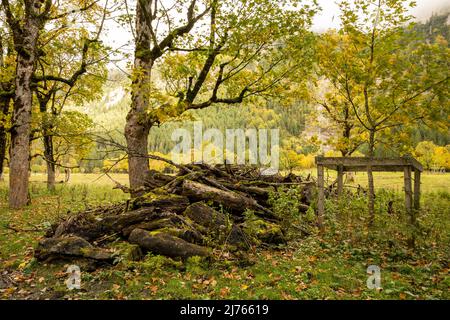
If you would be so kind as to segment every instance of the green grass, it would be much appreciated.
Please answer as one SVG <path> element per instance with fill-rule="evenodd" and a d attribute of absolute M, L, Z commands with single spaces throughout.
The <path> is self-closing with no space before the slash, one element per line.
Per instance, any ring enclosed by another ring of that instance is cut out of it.
<path fill-rule="evenodd" d="M 421 186 L 423 192 L 444 191 L 450 191 L 450 173 L 441 173 L 423 172 L 421 176 Z M 400 192 L 403 191 L 403 173 L 399 172 L 373 172 L 374 178 L 375 188 L 382 189 L 389 189 Z M 363 172 L 358 172 L 354 174 L 355 180 L 353 183 L 347 183 L 348 185 L 353 186 L 361 185 L 363 187 L 367 187 L 367 174 Z M 325 169 L 325 177 L 329 183 L 333 182 L 337 175 L 336 171 Z M 298 172 L 302 175 L 306 175 L 310 174 L 315 178 L 317 175 L 317 169 L 306 169 Z"/>
<path fill-rule="evenodd" d="M 71 213 L 92 206 L 117 202 L 128 198 L 122 191 L 112 189 L 113 183 L 106 176 L 98 179 L 98 175 L 73 174 L 69 184 L 58 184 L 54 193 L 46 190 L 43 175 L 31 175 L 31 187 L 32 205 L 21 210 L 9 210 L 7 206 L 7 181 L 0 183 L 0 298 L 7 299 L 27 298 L 36 299 L 59 299 L 63 298 L 86 299 L 444 299 L 450 299 L 449 289 L 450 285 L 449 266 L 450 209 L 449 175 L 424 174 L 422 208 L 419 216 L 420 228 L 417 235 L 417 246 L 415 250 L 408 248 L 407 241 L 411 233 L 403 206 L 403 195 L 398 192 L 381 189 L 377 192 L 375 228 L 367 229 L 366 201 L 364 197 L 353 196 L 339 200 L 326 200 L 326 234 L 320 237 L 313 227 L 311 236 L 302 238 L 297 237 L 286 246 L 275 249 L 254 249 L 240 259 L 227 261 L 216 252 L 213 260 L 191 259 L 185 264 L 160 256 L 147 255 L 143 261 L 137 262 L 123 260 L 115 266 L 91 269 L 82 265 L 82 291 L 68 291 L 65 286 L 67 263 L 39 264 L 33 257 L 33 249 L 49 224 Z M 367 289 L 366 267 L 372 264 L 379 265 L 382 271 L 382 290 Z M 390 180 L 384 184 L 391 187 L 396 183 L 401 184 L 401 174 L 376 175 L 376 182 Z M 394 211 L 388 215 L 386 210 L 387 202 L 394 201 Z M 10 285 L 1 287 L 2 279 L 6 275 L 13 281 Z M 112 175 L 115 180 L 126 183 L 127 175 Z M 308 223 L 306 216 L 299 217 L 301 223 Z M 362 173 L 357 179 L 363 178 Z"/>
<path fill-rule="evenodd" d="M 81 185 L 85 184 L 101 186 L 114 186 L 116 181 L 124 185 L 128 185 L 128 175 L 116 173 L 109 174 L 114 181 L 113 181 L 105 175 L 95 174 L 72 173 L 68 185 Z M 445 191 L 450 191 L 450 173 L 441 173 L 423 172 L 421 177 L 422 181 L 422 192 Z M 379 189 L 390 189 L 399 192 L 403 190 L 403 173 L 399 172 L 374 172 L 375 187 Z M 355 174 L 355 181 L 352 183 L 348 183 L 348 185 L 355 186 L 360 185 L 366 188 L 367 184 L 367 174 L 359 172 Z M 42 173 L 33 173 L 30 177 L 31 184 L 45 184 L 46 178 L 46 174 Z M 325 169 L 325 177 L 330 184 L 336 177 L 336 171 Z M 305 176 L 309 174 L 316 178 L 316 169 L 307 169 L 295 172 Z M 8 182 L 8 176 L 6 175 L 5 180 L 0 183 L 0 186 L 6 186 Z M 63 175 L 57 177 L 57 181 L 64 179 Z"/>
<path fill-rule="evenodd" d="M 124 185 L 128 184 L 128 174 L 112 173 L 108 174 L 114 181 L 107 176 L 103 174 L 99 174 L 71 173 L 69 181 L 65 186 L 78 185 L 83 185 L 110 186 L 114 186 L 116 181 Z M 41 184 L 45 184 L 47 177 L 45 173 L 32 173 L 30 176 L 30 183 L 38 185 Z M 4 181 L 0 182 L 0 186 L 6 187 L 10 178 L 5 174 Z M 61 174 L 56 177 L 57 184 L 65 178 L 63 174 Z"/>

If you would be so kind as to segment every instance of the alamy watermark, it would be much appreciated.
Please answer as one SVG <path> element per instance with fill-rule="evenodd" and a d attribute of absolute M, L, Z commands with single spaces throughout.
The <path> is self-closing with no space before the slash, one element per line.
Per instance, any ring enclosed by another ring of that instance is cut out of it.
<path fill-rule="evenodd" d="M 66 281 L 66 285 L 69 290 L 77 289 L 77 290 L 81 289 L 81 271 L 79 266 L 75 265 L 70 265 L 67 270 L 66 272 L 68 275 L 68 277 Z"/>
<path fill-rule="evenodd" d="M 371 274 L 370 275 L 367 280 L 367 288 L 370 289 L 382 289 L 381 284 L 381 270 L 379 266 L 375 265 L 369 265 L 367 269 L 367 274 Z"/>
<path fill-rule="evenodd" d="M 279 168 L 279 129 L 258 129 L 254 128 L 248 129 L 226 129 L 225 133 L 218 129 L 212 128 L 203 131 L 203 123 L 198 121 L 194 123 L 193 137 L 190 130 L 182 128 L 177 129 L 172 132 L 172 141 L 177 142 L 176 146 L 171 150 L 171 160 L 178 164 L 196 163 L 217 164 L 237 164 L 242 165 L 247 164 L 270 168 L 270 172 L 277 172 Z"/>

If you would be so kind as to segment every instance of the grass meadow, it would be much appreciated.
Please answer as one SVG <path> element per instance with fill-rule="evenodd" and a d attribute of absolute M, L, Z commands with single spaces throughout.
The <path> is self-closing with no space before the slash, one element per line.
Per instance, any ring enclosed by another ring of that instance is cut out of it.
<path fill-rule="evenodd" d="M 67 263 L 47 264 L 37 262 L 33 257 L 34 248 L 48 226 L 59 219 L 93 206 L 104 205 L 126 200 L 129 196 L 114 188 L 114 182 L 105 176 L 90 174 L 72 174 L 68 184 L 59 183 L 53 192 L 46 191 L 45 174 L 32 174 L 30 189 L 32 204 L 22 210 L 9 210 L 7 204 L 7 176 L 0 184 L 0 298 L 7 299 L 380 299 L 449 299 L 450 277 L 449 273 L 450 221 L 450 174 L 437 174 L 427 173 L 423 174 L 421 208 L 417 233 L 416 248 L 412 249 L 407 245 L 410 229 L 404 212 L 401 173 L 375 173 L 375 182 L 377 189 L 375 227 L 367 229 L 366 198 L 351 191 L 340 199 L 328 199 L 326 203 L 326 236 L 321 236 L 314 226 L 314 210 L 300 216 L 289 213 L 292 198 L 280 196 L 276 201 L 280 212 L 310 229 L 309 237 L 291 232 L 291 242 L 277 248 L 251 250 L 239 260 L 210 259 L 206 260 L 192 258 L 184 263 L 148 253 L 142 261 L 130 261 L 123 257 L 115 266 L 93 267 L 82 267 L 82 290 L 70 291 L 65 286 Z M 367 267 L 374 264 L 381 267 L 381 289 L 368 289 L 366 283 L 368 278 Z M 113 179 L 123 184 L 128 183 L 126 174 L 111 174 Z M 358 173 L 354 185 L 365 185 L 366 175 Z M 124 244 L 119 241 L 111 243 L 112 248 L 120 248 Z M 394 202 L 393 211 L 387 212 L 388 201 Z M 327 174 L 331 182 L 334 176 L 331 171 Z"/>

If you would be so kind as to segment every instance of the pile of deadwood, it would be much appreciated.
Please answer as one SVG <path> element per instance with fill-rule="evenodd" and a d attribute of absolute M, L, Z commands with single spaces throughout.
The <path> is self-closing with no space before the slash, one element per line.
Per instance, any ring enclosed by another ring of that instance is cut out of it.
<path fill-rule="evenodd" d="M 128 201 L 110 206 L 91 209 L 76 214 L 72 213 L 53 225 L 47 232 L 44 239 L 40 241 L 35 251 L 35 255 L 38 260 L 50 261 L 56 259 L 88 259 L 94 261 L 111 263 L 117 260 L 117 251 L 112 249 L 108 244 L 120 242 L 128 243 L 128 258 L 135 260 L 140 258 L 146 252 L 183 259 L 193 256 L 209 256 L 214 252 L 225 248 L 231 252 L 243 251 L 258 245 L 275 245 L 285 242 L 285 230 L 281 227 L 280 218 L 273 211 L 269 203 L 269 193 L 280 188 L 301 187 L 299 209 L 305 212 L 309 207 L 315 183 L 312 179 L 293 175 L 265 175 L 258 167 L 223 165 L 211 166 L 203 164 L 179 166 L 179 172 L 173 176 L 154 171 L 147 180 L 145 190 L 141 190 L 141 195 Z"/>

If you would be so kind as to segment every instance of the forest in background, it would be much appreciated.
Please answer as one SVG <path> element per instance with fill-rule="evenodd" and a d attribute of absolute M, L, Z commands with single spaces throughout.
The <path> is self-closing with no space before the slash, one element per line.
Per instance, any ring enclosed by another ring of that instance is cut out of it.
<path fill-rule="evenodd" d="M 336 148 L 339 142 L 332 138 L 340 128 L 327 118 L 327 113 L 309 97 L 298 99 L 289 99 L 288 103 L 276 99 L 244 103 L 234 106 L 213 106 L 207 109 L 190 111 L 178 120 L 165 122 L 159 127 L 153 127 L 150 132 L 149 141 L 149 150 L 158 155 L 168 157 L 175 144 L 170 135 L 174 129 L 182 127 L 192 130 L 192 121 L 202 121 L 204 129 L 216 128 L 224 132 L 230 128 L 279 128 L 282 141 L 281 165 L 284 170 L 308 169 L 314 167 L 314 157 L 320 153 L 330 156 L 342 154 Z M 130 102 L 130 80 L 125 73 L 117 69 L 109 69 L 107 79 L 95 88 L 95 96 L 78 104 L 72 103 L 68 105 L 55 129 L 55 140 L 64 140 L 73 136 L 72 130 L 80 130 L 79 134 L 86 139 L 68 141 L 76 146 L 67 151 L 68 145 L 62 141 L 59 147 L 61 155 L 61 164 L 72 168 L 72 172 L 91 173 L 99 173 L 105 170 L 127 173 L 127 163 L 126 159 L 116 163 L 124 153 L 114 152 L 97 141 L 90 134 L 113 138 L 117 142 L 125 144 L 123 131 Z M 420 122 L 408 129 L 407 134 L 400 143 L 404 149 L 398 150 L 398 144 L 379 144 L 376 149 L 376 156 L 386 157 L 409 153 L 415 156 L 423 162 L 427 170 L 446 171 L 450 169 L 450 137 L 444 125 L 437 126 Z M 443 37 L 448 44 L 450 39 L 449 12 L 437 12 L 425 22 L 417 22 L 413 28 L 422 35 L 419 41 L 430 42 L 436 41 L 436 36 Z M 32 159 L 31 171 L 37 173 L 45 173 L 47 169 L 45 158 L 37 156 Z M 34 153 L 42 156 L 44 147 L 42 140 L 37 138 L 33 142 Z M 355 155 L 367 155 L 367 146 L 363 143 L 356 151 Z M 153 161 L 152 166 L 161 170 L 168 166 L 158 161 Z M 315 88 L 311 82 L 309 90 L 323 90 L 324 85 Z M 449 101 L 443 101 L 442 109 L 444 120 L 446 111 L 445 104 Z M 36 114 L 36 125 L 39 126 L 39 114 Z M 8 163 L 8 154 L 5 161 L 6 168 Z M 84 125 L 78 128 L 81 119 Z M 320 38 L 320 34 L 314 35 Z"/>

